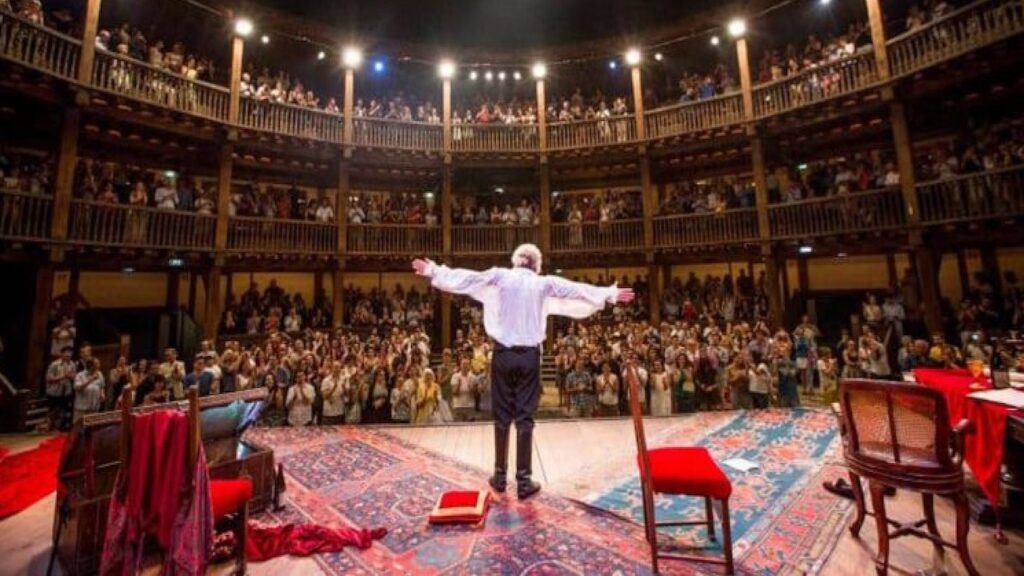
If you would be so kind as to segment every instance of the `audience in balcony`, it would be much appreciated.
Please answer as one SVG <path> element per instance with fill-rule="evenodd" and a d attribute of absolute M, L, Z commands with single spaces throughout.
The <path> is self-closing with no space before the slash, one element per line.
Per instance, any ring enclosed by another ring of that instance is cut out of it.
<path fill-rule="evenodd" d="M 294 185 L 287 188 L 255 183 L 236 186 L 232 189 L 229 207 L 229 215 L 234 216 L 276 219 L 301 220 L 322 223 L 333 223 L 336 217 L 332 198 L 327 195 L 317 197 Z"/>
<path fill-rule="evenodd" d="M 84 159 L 80 159 L 76 167 L 74 181 L 75 197 L 82 200 L 108 204 L 126 204 L 142 207 L 148 206 L 163 210 L 176 210 L 196 212 L 202 214 L 214 214 L 216 210 L 215 192 L 208 192 L 209 183 L 201 179 L 171 172 L 158 172 L 134 166 Z"/>
<path fill-rule="evenodd" d="M 438 226 L 440 222 L 432 203 L 433 194 L 429 193 L 421 195 L 410 193 L 391 194 L 379 193 L 365 193 L 350 196 L 347 212 L 348 223 L 356 225 L 407 224 L 430 226 Z"/>
<path fill-rule="evenodd" d="M 54 168 L 52 159 L 48 156 L 0 152 L 0 186 L 3 190 L 27 193 L 40 195 L 52 193 L 51 187 Z"/>
<path fill-rule="evenodd" d="M 638 219 L 643 217 L 642 193 L 638 190 L 607 190 L 595 193 L 559 193 L 553 200 L 551 217 L 553 223 L 581 224 L 586 223 L 603 223 L 621 220 Z"/>
<path fill-rule="evenodd" d="M 952 4 L 943 0 L 925 0 L 924 4 L 914 4 L 909 9 L 905 21 L 905 31 L 912 31 L 920 28 L 932 22 L 940 19 L 951 13 L 954 9 Z"/>
<path fill-rule="evenodd" d="M 482 201 L 475 197 L 466 196 L 452 202 L 452 225 L 477 225 L 532 226 L 539 225 L 540 209 L 537 201 L 521 198 L 517 201 L 510 197 L 503 205 L 500 201 L 490 204 Z"/>
<path fill-rule="evenodd" d="M 834 84 L 840 81 L 838 71 L 827 67 L 827 65 L 862 52 L 870 47 L 871 41 L 869 25 L 865 22 L 859 21 L 850 24 L 846 32 L 823 40 L 816 34 L 809 35 L 802 50 L 793 44 L 788 44 L 784 50 L 772 49 L 764 52 L 759 61 L 756 82 L 768 82 L 796 75 L 808 70 L 825 68 L 825 72 L 813 81 L 822 93 L 828 94 Z"/>
<path fill-rule="evenodd" d="M 755 199 L 753 182 L 751 176 L 725 176 L 693 181 L 670 182 L 665 185 L 660 200 L 659 215 L 718 213 L 733 209 L 754 207 Z"/>
<path fill-rule="evenodd" d="M 677 84 L 679 94 L 678 103 L 692 102 L 730 93 L 739 90 L 738 82 L 729 67 L 719 63 L 712 71 L 706 74 L 688 73 L 683 73 Z"/>
<path fill-rule="evenodd" d="M 214 77 L 214 66 L 211 59 L 193 54 L 187 51 L 183 42 L 178 41 L 168 44 L 161 40 L 149 41 L 141 30 L 127 23 L 123 23 L 112 29 L 100 29 L 95 39 L 96 48 L 103 51 L 117 53 L 118 55 L 146 63 L 155 68 L 178 75 L 190 80 L 212 81 Z M 120 68 L 113 66 L 112 73 Z"/>

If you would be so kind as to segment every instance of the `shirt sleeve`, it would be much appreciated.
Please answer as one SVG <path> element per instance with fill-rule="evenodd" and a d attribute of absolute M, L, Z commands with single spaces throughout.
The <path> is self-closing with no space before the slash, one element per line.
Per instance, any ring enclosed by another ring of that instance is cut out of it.
<path fill-rule="evenodd" d="M 580 320 L 603 309 L 606 303 L 614 302 L 618 293 L 618 286 L 600 287 L 588 284 L 570 281 L 556 276 L 547 276 L 546 294 L 548 297 L 546 303 L 547 313 L 572 317 Z"/>
<path fill-rule="evenodd" d="M 431 284 L 434 288 L 455 294 L 472 295 L 495 283 L 499 276 L 499 270 L 494 268 L 481 272 L 466 269 L 450 268 L 444 265 L 434 264 L 431 269 Z"/>

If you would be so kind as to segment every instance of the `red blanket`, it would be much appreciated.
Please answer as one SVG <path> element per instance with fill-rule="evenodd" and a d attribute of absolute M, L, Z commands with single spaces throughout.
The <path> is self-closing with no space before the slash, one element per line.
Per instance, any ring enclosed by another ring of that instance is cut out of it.
<path fill-rule="evenodd" d="M 292 524 L 277 526 L 264 526 L 251 521 L 247 527 L 246 542 L 246 555 L 249 560 L 257 562 L 284 555 L 307 556 L 314 554 L 337 552 L 348 546 L 355 546 L 361 549 L 368 549 L 374 540 L 382 538 L 387 532 L 382 528 L 373 529 L 333 528 L 311 524 L 298 525 Z"/>
<path fill-rule="evenodd" d="M 57 470 L 66 437 L 61 435 L 42 442 L 37 448 L 7 456 L 0 461 L 0 519 L 6 518 L 19 512 L 34 504 L 54 491 L 57 485 Z"/>

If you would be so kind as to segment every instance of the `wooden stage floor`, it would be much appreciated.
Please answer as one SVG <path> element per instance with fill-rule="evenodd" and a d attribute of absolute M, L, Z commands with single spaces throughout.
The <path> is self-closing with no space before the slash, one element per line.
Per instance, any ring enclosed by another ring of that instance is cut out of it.
<path fill-rule="evenodd" d="M 577 495 L 589 491 L 583 471 L 597 463 L 630 457 L 635 448 L 631 423 L 625 419 L 604 420 L 567 420 L 539 422 L 535 433 L 534 474 L 548 492 Z M 0 575 L 45 575 L 55 497 L 51 495 L 27 510 L 0 523 Z M 390 435 L 483 470 L 489 470 L 493 462 L 493 431 L 489 424 L 465 424 L 437 427 L 385 427 Z M 1002 547 L 993 540 L 991 528 L 972 525 L 970 540 L 972 556 L 981 574 L 985 576 L 1024 574 L 1024 529 L 1007 529 L 1010 544 Z M 858 540 L 845 531 L 820 574 L 831 576 L 874 575 L 873 557 L 875 548 L 874 521 L 869 517 Z M 932 546 L 922 539 L 902 538 L 892 543 L 890 575 L 934 574 Z M 322 574 L 316 563 L 308 559 L 279 558 L 269 562 L 250 565 L 250 574 L 281 576 Z M 905 520 L 920 518 L 920 498 L 911 493 L 901 492 L 889 500 L 890 516 Z M 940 499 L 936 505 L 940 531 L 950 539 L 953 534 L 953 509 L 948 503 Z M 0 444 L 18 451 L 33 446 L 40 437 L 0 436 Z M 676 418 L 647 419 L 647 435 L 654 436 L 672 424 Z M 946 555 L 946 572 L 952 576 L 966 573 L 951 550 Z M 210 571 L 215 574 L 228 574 L 227 566 L 218 566 Z"/>

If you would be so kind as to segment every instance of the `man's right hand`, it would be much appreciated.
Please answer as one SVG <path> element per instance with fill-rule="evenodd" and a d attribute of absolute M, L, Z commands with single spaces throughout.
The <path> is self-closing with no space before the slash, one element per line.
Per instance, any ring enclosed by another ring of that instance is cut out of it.
<path fill-rule="evenodd" d="M 619 288 L 616 298 L 616 303 L 625 303 L 627 304 L 633 301 L 635 297 L 634 291 L 630 288 Z"/>
<path fill-rule="evenodd" d="M 432 269 L 434 265 L 434 262 L 428 259 L 415 259 L 412 263 L 412 268 L 418 276 L 429 277 L 432 275 Z"/>

